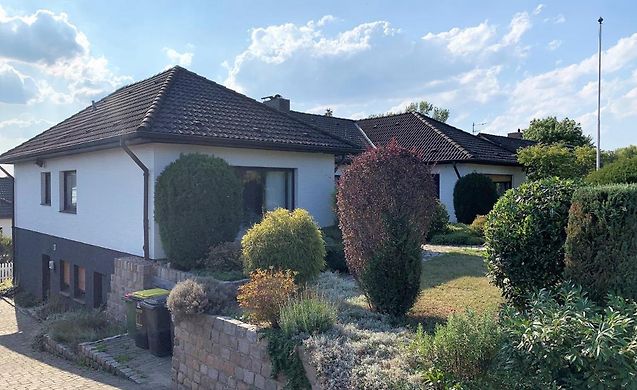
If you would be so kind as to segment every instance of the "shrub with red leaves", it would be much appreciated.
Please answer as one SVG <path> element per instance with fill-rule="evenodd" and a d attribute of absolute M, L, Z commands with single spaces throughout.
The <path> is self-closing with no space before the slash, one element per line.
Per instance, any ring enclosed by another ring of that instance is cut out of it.
<path fill-rule="evenodd" d="M 398 277 L 391 269 L 404 270 L 398 273 L 418 273 L 416 281 L 404 281 L 418 283 L 420 266 L 420 258 L 415 266 L 419 269 L 405 269 L 414 262 L 405 258 L 387 259 L 380 262 L 377 257 L 382 253 L 413 253 L 413 250 L 403 250 L 399 247 L 388 251 L 388 246 L 410 241 L 411 246 L 418 245 L 417 250 L 424 241 L 430 224 L 434 207 L 434 187 L 430 168 L 415 152 L 399 147 L 395 141 L 391 141 L 388 146 L 370 150 L 356 157 L 340 178 L 337 199 L 340 226 L 343 234 L 347 264 L 350 270 L 360 283 L 364 290 L 368 287 L 361 277 L 375 272 L 383 274 L 387 278 Z M 396 221 L 401 221 L 400 231 L 408 230 L 411 240 L 396 240 Z M 375 302 L 369 302 L 378 311 L 392 312 L 377 306 Z M 387 280 L 387 284 L 378 288 L 394 285 L 396 281 Z M 373 263 L 374 270 L 368 269 L 369 263 Z M 382 279 L 376 275 L 373 279 L 377 282 Z M 375 294 L 365 292 L 368 298 Z"/>

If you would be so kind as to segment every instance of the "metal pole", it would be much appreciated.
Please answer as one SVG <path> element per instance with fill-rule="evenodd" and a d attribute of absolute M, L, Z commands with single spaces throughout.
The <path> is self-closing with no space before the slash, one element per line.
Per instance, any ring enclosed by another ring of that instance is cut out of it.
<path fill-rule="evenodd" d="M 597 139 L 596 162 L 596 170 L 599 170 L 601 166 L 601 151 L 600 147 L 601 127 L 601 119 L 600 121 L 601 113 L 601 63 L 602 55 L 601 51 L 602 29 L 602 25 L 603 19 L 601 16 L 598 20 L 599 26 L 599 31 L 598 54 L 598 93 L 597 132 Z"/>

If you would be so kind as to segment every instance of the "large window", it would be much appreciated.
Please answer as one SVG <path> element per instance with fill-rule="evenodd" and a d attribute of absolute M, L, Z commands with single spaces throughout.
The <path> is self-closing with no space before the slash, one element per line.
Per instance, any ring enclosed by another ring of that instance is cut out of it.
<path fill-rule="evenodd" d="M 243 182 L 244 224 L 248 225 L 261 220 L 264 212 L 273 210 L 277 208 L 286 208 L 290 210 L 294 209 L 294 169 L 249 168 L 237 167 L 236 171 Z"/>
<path fill-rule="evenodd" d="M 79 299 L 83 300 L 86 293 L 86 272 L 84 267 L 74 266 L 74 284 L 75 282 L 74 291 L 74 296 Z"/>
<path fill-rule="evenodd" d="M 77 176 L 76 171 L 64 171 L 62 175 L 63 190 L 62 191 L 62 211 L 72 213 L 76 213 L 77 209 Z"/>
<path fill-rule="evenodd" d="M 499 196 L 503 195 L 506 191 L 512 188 L 512 175 L 501 175 L 487 174 L 487 176 L 493 181 L 496 186 L 496 189 Z"/>
<path fill-rule="evenodd" d="M 71 277 L 71 268 L 70 264 L 66 261 L 60 260 L 60 290 L 63 292 L 68 293 L 70 289 Z"/>
<path fill-rule="evenodd" d="M 51 172 L 41 172 L 41 204 L 49 206 L 51 205 Z"/>

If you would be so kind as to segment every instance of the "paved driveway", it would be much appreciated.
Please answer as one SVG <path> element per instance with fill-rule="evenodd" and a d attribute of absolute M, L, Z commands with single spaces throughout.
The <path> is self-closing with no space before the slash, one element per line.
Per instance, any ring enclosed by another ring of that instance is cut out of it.
<path fill-rule="evenodd" d="M 117 377 L 105 372 L 79 366 L 66 360 L 44 352 L 36 352 L 31 347 L 31 341 L 38 330 L 39 324 L 29 316 L 18 311 L 5 300 L 0 299 L 0 389 L 27 389 L 31 390 L 46 389 L 132 389 L 139 390 L 144 388 L 122 378 Z"/>

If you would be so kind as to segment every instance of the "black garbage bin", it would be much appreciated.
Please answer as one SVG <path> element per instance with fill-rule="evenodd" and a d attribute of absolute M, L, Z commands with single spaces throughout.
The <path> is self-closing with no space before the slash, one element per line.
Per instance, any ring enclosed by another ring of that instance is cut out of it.
<path fill-rule="evenodd" d="M 156 356 L 166 356 L 172 354 L 171 317 L 166 305 L 167 296 L 161 296 L 156 298 L 146 299 L 140 304 L 143 311 L 144 321 L 147 332 L 148 346 L 151 353 Z"/>
<path fill-rule="evenodd" d="M 147 327 L 145 321 L 141 305 L 144 299 L 150 299 L 161 296 L 166 296 L 170 291 L 163 289 L 156 288 L 154 289 L 144 290 L 128 293 L 122 298 L 126 301 L 127 309 L 127 328 L 129 336 L 134 339 L 137 347 L 145 349 L 149 348 Z"/>

